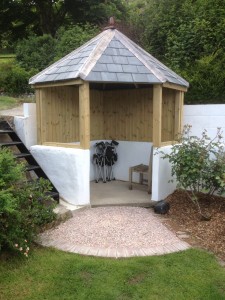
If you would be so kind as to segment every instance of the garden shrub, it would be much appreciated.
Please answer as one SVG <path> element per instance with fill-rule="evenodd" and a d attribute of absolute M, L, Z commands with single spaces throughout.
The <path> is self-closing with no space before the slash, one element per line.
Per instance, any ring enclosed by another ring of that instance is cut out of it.
<path fill-rule="evenodd" d="M 33 69 L 28 72 L 23 68 L 18 65 L 14 65 L 8 72 L 5 77 L 2 83 L 3 92 L 9 95 L 20 95 L 28 93 L 30 93 L 34 90 L 29 86 L 28 82 L 30 77 L 32 77 L 38 71 Z"/>
<path fill-rule="evenodd" d="M 44 69 L 49 65 L 51 64 L 54 59 L 55 53 L 55 48 L 56 40 L 52 37 L 49 35 L 37 36 L 32 35 L 28 39 L 24 39 L 18 43 L 17 47 L 16 48 L 16 59 L 20 66 L 26 70 L 26 71 L 30 71 L 31 69 L 35 69 L 38 71 L 40 71 Z"/>
<path fill-rule="evenodd" d="M 0 152 L 0 251 L 9 249 L 14 250 L 18 250 L 27 255 L 29 249 L 28 245 L 34 240 L 41 226 L 54 220 L 55 216 L 53 209 L 55 205 L 50 202 L 52 204 L 45 205 L 45 201 L 49 198 L 45 195 L 50 189 L 50 185 L 49 181 L 43 179 L 33 182 L 28 182 L 26 179 L 25 165 L 16 161 L 10 150 L 6 149 L 1 149 Z"/>
<path fill-rule="evenodd" d="M 99 33 L 99 29 L 95 26 L 89 24 L 81 25 L 77 24 L 79 25 L 74 25 L 72 28 L 66 29 L 63 27 L 60 28 L 57 33 L 57 41 L 55 49 L 55 56 L 54 60 L 56 61 L 81 46 Z"/>
<path fill-rule="evenodd" d="M 212 140 L 208 136 L 206 130 L 203 131 L 201 137 L 193 136 L 191 134 L 191 126 L 187 124 L 179 138 L 179 143 L 173 146 L 170 154 L 166 154 L 162 152 L 163 158 L 167 158 L 171 164 L 172 168 L 172 174 L 176 179 L 177 183 L 177 187 L 184 189 L 186 192 L 189 191 L 188 196 L 198 207 L 200 214 L 202 214 L 198 199 L 199 191 L 211 196 L 216 193 L 221 194 L 225 192 L 225 159 L 224 146 L 222 142 L 221 130 L 219 128 L 216 135 Z"/>

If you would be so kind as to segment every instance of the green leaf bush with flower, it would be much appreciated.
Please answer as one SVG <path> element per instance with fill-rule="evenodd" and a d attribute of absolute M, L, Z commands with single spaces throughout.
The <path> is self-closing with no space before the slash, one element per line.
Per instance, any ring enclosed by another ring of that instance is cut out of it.
<path fill-rule="evenodd" d="M 177 180 L 177 187 L 186 191 L 189 198 L 195 203 L 202 218 L 207 219 L 211 217 L 209 216 L 203 215 L 199 202 L 199 193 L 201 192 L 211 196 L 216 193 L 222 195 L 225 191 L 225 158 L 224 145 L 222 141 L 221 129 L 218 128 L 216 135 L 213 139 L 209 138 L 206 130 L 203 131 L 201 137 L 191 135 L 191 125 L 185 125 L 183 131 L 178 138 L 178 144 L 173 145 L 170 155 L 163 152 L 159 152 L 162 154 L 162 158 L 167 158 L 171 164 L 172 168 L 172 176 Z"/>
<path fill-rule="evenodd" d="M 0 250 L 15 250 L 27 256 L 30 249 L 29 246 L 35 238 L 40 229 L 41 226 L 54 220 L 56 216 L 53 210 L 56 205 L 45 195 L 51 189 L 49 181 L 42 179 L 37 180 L 39 181 L 29 182 L 26 178 L 25 164 L 17 162 L 10 150 L 2 148 L 4 149 L 0 149 Z"/>

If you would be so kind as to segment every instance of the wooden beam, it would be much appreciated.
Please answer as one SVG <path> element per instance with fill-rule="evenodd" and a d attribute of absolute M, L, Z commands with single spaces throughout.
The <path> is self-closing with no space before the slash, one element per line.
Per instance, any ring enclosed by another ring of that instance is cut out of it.
<path fill-rule="evenodd" d="M 161 143 L 161 139 L 162 115 L 162 85 L 154 85 L 153 88 L 153 145 L 156 147 L 160 147 Z"/>
<path fill-rule="evenodd" d="M 183 121 L 183 106 L 184 92 L 180 91 L 176 91 L 175 100 L 175 112 L 174 129 L 174 139 L 177 139 L 178 133 L 179 135 L 182 131 Z"/>
<path fill-rule="evenodd" d="M 84 84 L 79 86 L 79 120 L 80 140 L 80 145 L 82 149 L 90 149 L 90 95 L 89 84 L 88 82 L 84 82 Z"/>
<path fill-rule="evenodd" d="M 40 88 L 46 88 L 51 87 L 64 86 L 79 85 L 83 84 L 83 80 L 79 79 L 75 80 L 70 80 L 55 82 L 50 82 L 45 84 L 43 83 L 31 85 L 31 87 L 35 89 Z"/>
<path fill-rule="evenodd" d="M 54 142 L 44 142 L 43 145 L 46 146 L 62 147 L 67 148 L 72 148 L 81 149 L 81 148 L 80 144 L 63 143 Z"/>
<path fill-rule="evenodd" d="M 177 144 L 179 142 L 175 141 L 167 141 L 165 142 L 161 142 L 160 147 L 168 146 Z"/>
<path fill-rule="evenodd" d="M 36 111 L 37 127 L 37 143 L 40 144 L 41 144 L 41 110 L 40 112 L 41 108 L 40 109 L 41 105 L 40 106 L 41 99 L 41 91 L 40 89 L 36 89 L 35 92 L 36 107 Z"/>
<path fill-rule="evenodd" d="M 153 144 L 155 147 L 159 147 L 161 145 L 162 123 L 162 86 L 160 85 L 154 85 L 153 88 Z"/>
<path fill-rule="evenodd" d="M 164 84 L 163 82 L 163 87 L 177 90 L 185 92 L 187 92 L 187 87 L 182 86 L 177 84 L 174 84 L 166 82 Z"/>

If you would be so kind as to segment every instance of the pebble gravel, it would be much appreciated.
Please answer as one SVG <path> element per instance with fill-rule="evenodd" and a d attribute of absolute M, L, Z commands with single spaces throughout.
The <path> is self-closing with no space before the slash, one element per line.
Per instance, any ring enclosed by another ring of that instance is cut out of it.
<path fill-rule="evenodd" d="M 53 246 L 59 249 L 67 251 L 90 255 L 107 256 L 115 257 L 142 256 L 152 254 L 160 254 L 173 252 L 183 250 L 189 248 L 188 244 L 180 240 L 173 232 L 166 228 L 152 210 L 138 207 L 100 207 L 96 208 L 89 208 L 84 210 L 76 211 L 72 218 L 61 224 L 57 227 L 40 234 L 40 244 L 47 246 Z"/>

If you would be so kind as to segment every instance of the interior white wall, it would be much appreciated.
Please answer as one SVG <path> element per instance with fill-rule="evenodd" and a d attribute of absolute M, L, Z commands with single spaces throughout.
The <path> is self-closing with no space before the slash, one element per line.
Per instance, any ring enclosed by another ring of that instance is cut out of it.
<path fill-rule="evenodd" d="M 15 129 L 18 135 L 28 149 L 33 145 L 37 145 L 37 132 L 36 111 L 36 104 L 34 103 L 24 103 L 23 106 L 23 115 L 25 116 L 16 116 L 14 117 L 14 121 Z"/>
<path fill-rule="evenodd" d="M 90 205 L 90 189 L 89 176 L 88 176 L 90 168 L 90 151 L 88 150 L 67 148 L 60 147 L 44 146 L 35 145 L 37 146 L 32 146 L 30 151 L 49 178 L 50 180 L 59 192 L 60 196 L 69 203 L 75 205 Z"/>
<path fill-rule="evenodd" d="M 195 135 L 200 137 L 204 129 L 206 129 L 208 134 L 210 138 L 214 138 L 216 134 L 218 126 L 219 128 L 220 126 L 222 130 L 225 135 L 225 104 L 209 104 L 207 105 L 184 105 L 184 119 L 183 124 L 187 124 L 192 125 L 192 135 Z"/>
<path fill-rule="evenodd" d="M 166 147 L 154 148 L 153 153 L 153 162 L 152 175 L 153 173 L 152 182 L 152 199 L 150 200 L 157 201 L 162 200 L 164 199 L 176 189 L 176 182 L 175 179 L 173 183 L 172 183 L 168 181 L 172 179 L 171 176 L 171 165 L 168 160 L 169 159 L 162 159 L 163 154 L 158 153 L 161 151 L 166 154 L 170 154 L 172 146 L 164 146 Z"/>
<path fill-rule="evenodd" d="M 122 141 L 118 141 L 120 145 L 116 146 L 116 150 L 118 155 L 118 160 L 114 166 L 114 175 L 117 180 L 129 181 L 129 167 L 134 166 L 140 164 L 144 164 L 149 165 L 150 155 L 150 151 L 153 143 L 145 142 Z M 90 159 L 91 163 L 90 170 L 90 179 L 91 181 L 95 179 L 95 166 L 93 163 L 93 155 L 95 152 L 95 145 L 97 141 L 91 141 Z M 134 182 L 139 182 L 138 174 L 134 174 L 133 179 Z"/>

